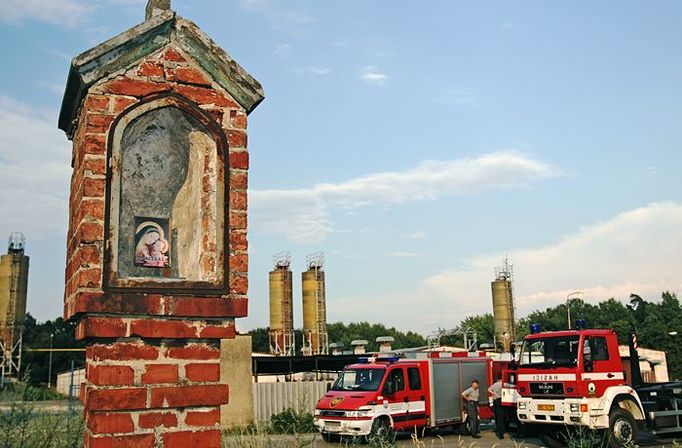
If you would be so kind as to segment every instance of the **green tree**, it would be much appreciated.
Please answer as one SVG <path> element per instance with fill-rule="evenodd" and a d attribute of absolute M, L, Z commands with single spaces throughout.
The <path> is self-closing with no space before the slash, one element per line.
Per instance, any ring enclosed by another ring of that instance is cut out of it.
<path fill-rule="evenodd" d="M 262 353 L 268 353 L 270 349 L 269 348 L 269 328 L 257 328 L 249 332 L 252 338 L 252 348 L 253 352 Z"/>
<path fill-rule="evenodd" d="M 23 342 L 22 369 L 30 369 L 30 380 L 32 384 L 46 384 L 48 380 L 50 353 L 45 351 L 36 352 L 30 349 L 49 349 L 52 334 L 52 345 L 54 349 L 66 348 L 70 349 L 77 348 L 84 348 L 86 344 L 82 341 L 75 341 L 76 322 L 66 321 L 61 317 L 54 320 L 38 323 L 33 316 L 27 313 L 23 331 Z M 69 370 L 73 359 L 75 368 L 83 367 L 85 359 L 84 351 L 54 351 L 52 358 L 51 378 L 50 382 L 54 385 L 58 374 Z"/>
<path fill-rule="evenodd" d="M 368 341 L 367 351 L 378 351 L 378 345 L 375 340 L 380 336 L 392 336 L 395 340 L 392 347 L 397 349 L 401 348 L 426 346 L 426 339 L 420 334 L 410 331 L 405 332 L 400 331 L 393 327 L 388 328 L 382 324 L 371 324 L 367 322 L 350 323 L 348 324 L 338 322 L 327 324 L 328 338 L 329 342 L 342 342 L 347 349 L 351 349 L 351 341 L 359 339 L 363 339 Z M 252 337 L 252 346 L 254 352 L 269 352 L 269 343 L 268 328 L 258 328 L 253 330 L 249 333 Z M 303 336 L 301 330 L 295 330 L 295 338 L 298 355 L 300 353 L 300 349 L 303 345 Z"/>
<path fill-rule="evenodd" d="M 494 321 L 493 316 L 490 312 L 485 314 L 466 317 L 456 328 L 456 330 L 464 331 L 468 329 L 473 330 L 476 334 L 476 338 L 479 345 L 487 343 L 492 344 L 495 339 Z M 464 346 L 464 335 L 459 333 L 454 335 L 443 336 L 440 341 L 441 345 L 460 347 Z"/>
<path fill-rule="evenodd" d="M 367 322 L 362 322 L 345 324 L 340 322 L 328 324 L 327 328 L 330 342 L 342 342 L 346 348 L 350 349 L 350 344 L 353 340 L 360 339 L 367 340 L 369 344 L 367 348 L 370 352 L 378 350 L 378 345 L 375 340 L 380 336 L 392 336 L 395 340 L 393 344 L 393 349 L 426 346 L 426 339 L 419 334 L 411 331 L 406 332 L 400 331 L 393 327 L 388 328 L 381 324 L 371 324 Z"/>

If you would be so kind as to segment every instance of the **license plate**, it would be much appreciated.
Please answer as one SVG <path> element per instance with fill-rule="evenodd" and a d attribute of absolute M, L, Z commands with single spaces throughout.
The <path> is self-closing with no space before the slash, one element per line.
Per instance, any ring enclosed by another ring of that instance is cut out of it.
<path fill-rule="evenodd" d="M 530 382 L 530 391 L 532 395 L 539 396 L 564 396 L 564 384 L 560 382 Z"/>
<path fill-rule="evenodd" d="M 537 406 L 539 411 L 554 411 L 555 409 L 555 405 L 551 404 L 540 404 Z"/>
<path fill-rule="evenodd" d="M 341 424 L 341 422 L 335 421 L 329 421 L 325 422 L 325 429 L 329 430 L 330 431 L 336 431 L 340 430 Z"/>

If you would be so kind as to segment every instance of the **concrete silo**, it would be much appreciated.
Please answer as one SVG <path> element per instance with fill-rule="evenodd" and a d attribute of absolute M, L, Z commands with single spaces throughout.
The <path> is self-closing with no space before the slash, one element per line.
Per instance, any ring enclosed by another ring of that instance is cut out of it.
<path fill-rule="evenodd" d="M 303 344 L 302 351 L 304 355 L 311 355 L 328 354 L 328 340 L 326 320 L 326 297 L 325 286 L 324 255 L 321 253 L 316 253 L 306 257 L 306 262 L 308 270 L 302 273 L 303 315 Z"/>
<path fill-rule="evenodd" d="M 26 312 L 29 261 L 29 257 L 24 254 L 25 240 L 23 234 L 14 231 L 9 237 L 8 254 L 0 256 L 0 350 L 2 357 L 0 361 L 0 373 L 3 378 L 7 376 L 17 376 L 20 368 L 22 345 L 22 335 Z"/>
<path fill-rule="evenodd" d="M 515 310 L 512 279 L 513 275 L 513 266 L 505 259 L 503 266 L 496 268 L 495 273 L 495 280 L 491 283 L 496 345 L 501 348 L 506 352 L 510 351 L 512 342 L 516 341 L 516 333 Z"/>
<path fill-rule="evenodd" d="M 289 252 L 285 252 L 274 255 L 273 260 L 274 268 L 269 274 L 270 308 L 270 316 L 269 337 L 270 353 L 283 356 L 293 356 L 295 352 L 294 325 L 293 320 L 293 276 L 290 269 L 291 259 Z"/>

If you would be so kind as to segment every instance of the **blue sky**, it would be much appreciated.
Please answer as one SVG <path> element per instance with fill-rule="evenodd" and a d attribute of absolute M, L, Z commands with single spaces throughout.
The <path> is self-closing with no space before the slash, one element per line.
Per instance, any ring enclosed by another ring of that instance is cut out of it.
<path fill-rule="evenodd" d="M 568 293 L 581 289 L 589 302 L 613 296 L 624 301 L 632 291 L 654 299 L 664 290 L 682 292 L 679 259 L 682 246 L 682 183 L 680 179 L 682 120 L 682 5 L 678 2 L 479 2 L 378 0 L 374 1 L 174 0 L 173 9 L 195 22 L 263 84 L 267 99 L 250 115 L 250 317 L 237 323 L 244 330 L 267 324 L 267 276 L 274 252 L 291 251 L 295 276 L 296 320 L 300 324 L 300 276 L 307 253 L 326 252 L 329 321 L 376 321 L 427 334 L 439 327 L 453 328 L 464 316 L 491 311 L 490 286 L 494 268 L 508 254 L 515 266 L 518 314 L 562 302 Z M 27 235 L 31 266 L 28 310 L 41 321 L 60 315 L 62 309 L 70 145 L 56 123 L 70 58 L 143 20 L 144 0 L 0 0 L 0 37 L 4 62 L 0 83 L 0 237 L 18 229 Z"/>

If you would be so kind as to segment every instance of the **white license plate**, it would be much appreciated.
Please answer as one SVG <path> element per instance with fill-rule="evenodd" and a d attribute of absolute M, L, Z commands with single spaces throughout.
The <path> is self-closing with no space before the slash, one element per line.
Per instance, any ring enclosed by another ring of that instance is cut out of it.
<path fill-rule="evenodd" d="M 325 430 L 327 430 L 331 432 L 340 431 L 341 429 L 341 423 L 336 421 L 327 421 L 329 422 L 325 422 L 325 427 L 324 425 Z"/>

